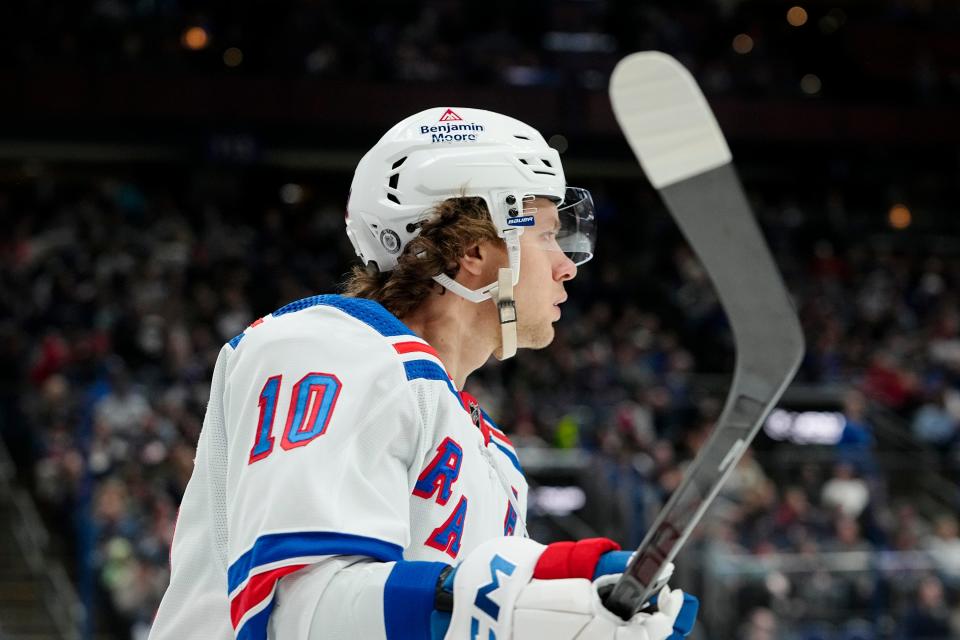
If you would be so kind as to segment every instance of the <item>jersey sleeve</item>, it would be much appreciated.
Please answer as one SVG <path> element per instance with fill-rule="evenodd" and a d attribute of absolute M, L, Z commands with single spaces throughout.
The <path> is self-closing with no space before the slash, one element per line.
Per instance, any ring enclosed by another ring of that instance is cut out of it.
<path fill-rule="evenodd" d="M 229 531 L 227 575 L 231 621 L 238 638 L 266 638 L 279 580 L 303 572 L 315 577 L 311 595 L 298 594 L 299 600 L 321 597 L 325 586 L 344 568 L 343 556 L 383 562 L 399 561 L 410 542 L 409 496 L 416 479 L 413 461 L 422 455 L 422 422 L 401 366 L 387 344 L 361 327 L 344 323 L 327 325 L 290 318 L 272 322 L 261 333 L 251 329 L 230 360 L 224 391 L 224 416 L 228 442 L 226 516 Z M 293 612 L 284 611 L 284 619 L 301 629 L 307 629 L 316 609 L 300 601 Z M 374 590 L 383 590 L 388 576 L 369 570 Z"/>

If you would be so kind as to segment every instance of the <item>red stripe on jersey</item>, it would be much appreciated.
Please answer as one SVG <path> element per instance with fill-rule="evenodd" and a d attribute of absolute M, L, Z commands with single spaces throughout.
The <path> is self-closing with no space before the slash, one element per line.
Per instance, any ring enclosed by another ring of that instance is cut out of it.
<path fill-rule="evenodd" d="M 429 345 L 420 342 L 412 341 L 405 342 L 398 342 L 393 345 L 398 354 L 404 354 L 414 352 L 421 352 L 430 354 L 440 359 L 440 357 L 437 351 Z"/>
<path fill-rule="evenodd" d="M 298 564 L 278 568 L 252 576 L 248 583 L 231 601 L 231 620 L 233 627 L 237 630 L 238 623 L 248 611 L 270 595 L 277 581 L 284 576 L 294 572 L 306 566 L 306 564 Z"/>
<path fill-rule="evenodd" d="M 463 408 L 470 414 L 471 419 L 480 430 L 483 435 L 485 446 L 489 444 L 491 440 L 491 429 L 484 418 L 478 402 L 468 391 L 461 391 L 459 394 Z"/>
<path fill-rule="evenodd" d="M 490 434 L 495 438 L 513 447 L 514 447 L 513 443 L 510 440 L 505 434 L 491 427 L 490 430 Z"/>

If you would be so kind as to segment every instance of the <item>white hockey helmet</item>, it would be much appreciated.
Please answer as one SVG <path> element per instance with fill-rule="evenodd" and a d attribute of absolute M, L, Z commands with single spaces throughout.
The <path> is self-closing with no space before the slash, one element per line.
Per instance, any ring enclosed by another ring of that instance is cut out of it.
<path fill-rule="evenodd" d="M 523 205 L 536 197 L 545 197 L 557 202 L 562 225 L 555 245 L 580 265 L 593 255 L 593 203 L 587 190 L 567 188 L 559 155 L 537 130 L 513 118 L 481 109 L 436 107 L 412 115 L 391 128 L 360 161 L 355 172 L 347 207 L 346 232 L 363 263 L 384 272 L 394 269 L 404 248 L 419 232 L 420 225 L 436 205 L 449 198 L 478 197 L 484 201 L 499 236 L 504 239 L 508 249 L 509 267 L 502 270 L 498 281 L 475 291 L 467 289 L 445 274 L 436 274 L 436 282 L 475 303 L 492 297 L 500 308 L 502 325 L 513 322 L 512 289 L 519 279 L 520 259 L 519 237 L 524 227 L 533 225 L 535 210 Z M 505 356 L 513 355 L 505 338 Z"/>

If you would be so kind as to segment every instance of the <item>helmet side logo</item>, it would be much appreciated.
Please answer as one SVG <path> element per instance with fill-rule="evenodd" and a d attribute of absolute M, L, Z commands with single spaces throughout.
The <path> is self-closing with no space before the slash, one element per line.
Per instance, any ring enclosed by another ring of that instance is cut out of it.
<path fill-rule="evenodd" d="M 460 121 L 463 119 L 449 108 L 447 108 L 444 114 L 440 117 L 439 122 Z"/>
<path fill-rule="evenodd" d="M 380 241 L 385 250 L 392 254 L 398 253 L 402 247 L 400 239 L 397 233 L 389 229 L 384 229 L 380 235 Z"/>

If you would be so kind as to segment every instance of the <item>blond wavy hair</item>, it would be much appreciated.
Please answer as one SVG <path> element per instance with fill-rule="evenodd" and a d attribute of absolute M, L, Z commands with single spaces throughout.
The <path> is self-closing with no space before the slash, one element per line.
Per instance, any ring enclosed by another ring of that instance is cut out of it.
<path fill-rule="evenodd" d="M 443 272 L 454 279 L 459 271 L 459 260 L 471 246 L 487 241 L 505 246 L 491 221 L 485 201 L 477 197 L 460 197 L 446 200 L 436 206 L 422 225 L 420 234 L 408 243 L 399 257 L 397 266 L 391 271 L 381 272 L 362 266 L 355 266 L 344 283 L 344 295 L 374 300 L 398 317 L 403 318 L 425 301 L 433 293 L 443 294 L 445 290 L 432 277 Z"/>

